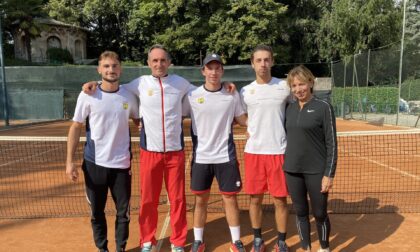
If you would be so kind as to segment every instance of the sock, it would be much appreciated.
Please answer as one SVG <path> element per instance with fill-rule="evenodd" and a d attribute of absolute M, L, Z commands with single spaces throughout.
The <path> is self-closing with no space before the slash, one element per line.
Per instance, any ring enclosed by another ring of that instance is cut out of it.
<path fill-rule="evenodd" d="M 152 242 L 145 242 L 144 244 L 143 242 L 143 247 L 148 247 L 152 245 Z"/>
<path fill-rule="evenodd" d="M 255 238 L 262 238 L 262 233 L 261 235 L 262 231 L 261 233 L 261 228 L 254 229 L 253 227 L 254 237 Z"/>
<path fill-rule="evenodd" d="M 204 228 L 197 228 L 195 227 L 193 228 L 194 232 L 194 240 L 198 240 L 202 242 L 203 242 L 203 236 Z"/>
<path fill-rule="evenodd" d="M 240 226 L 236 226 L 234 227 L 229 227 L 231 234 L 233 244 L 234 243 L 236 242 L 234 241 L 240 240 Z"/>
<path fill-rule="evenodd" d="M 281 241 L 285 241 L 286 239 L 286 233 L 278 232 L 278 240 Z"/>

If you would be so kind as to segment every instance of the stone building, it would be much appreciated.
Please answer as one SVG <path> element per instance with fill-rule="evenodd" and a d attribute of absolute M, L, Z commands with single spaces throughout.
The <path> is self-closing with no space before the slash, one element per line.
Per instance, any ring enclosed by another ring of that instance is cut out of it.
<path fill-rule="evenodd" d="M 46 30 L 41 32 L 41 36 L 31 40 L 31 54 L 33 62 L 47 62 L 47 57 L 46 53 L 48 48 L 61 48 L 69 50 L 73 57 L 75 63 L 82 62 L 86 57 L 86 49 L 87 29 L 68 24 L 49 18 L 40 18 L 36 20 L 48 28 Z M 21 34 L 14 38 L 15 58 L 28 60 L 27 53 Z"/>

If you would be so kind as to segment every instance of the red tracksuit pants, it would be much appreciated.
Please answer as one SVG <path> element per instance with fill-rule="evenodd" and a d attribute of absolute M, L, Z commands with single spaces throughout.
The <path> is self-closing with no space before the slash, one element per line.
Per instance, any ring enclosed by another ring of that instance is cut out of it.
<path fill-rule="evenodd" d="M 152 242 L 155 246 L 156 242 L 155 234 L 157 230 L 159 197 L 161 192 L 163 180 L 167 190 L 170 205 L 170 223 L 172 231 L 170 238 L 170 242 L 176 246 L 185 246 L 187 231 L 186 209 L 185 186 L 185 156 L 184 151 L 178 151 L 162 153 L 158 152 L 152 152 L 142 149 L 140 152 L 140 193 L 141 197 L 139 218 L 140 236 L 140 248 L 146 242 Z"/>

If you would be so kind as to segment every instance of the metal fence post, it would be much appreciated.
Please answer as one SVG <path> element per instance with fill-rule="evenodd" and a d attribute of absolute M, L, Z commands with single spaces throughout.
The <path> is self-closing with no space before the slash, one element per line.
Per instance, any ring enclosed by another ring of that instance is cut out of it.
<path fill-rule="evenodd" d="M 5 126 L 9 126 L 9 118 L 8 109 L 7 90 L 6 86 L 5 69 L 4 61 L 3 46 L 3 41 L 2 37 L 3 33 L 2 26 L 1 22 L 3 14 L 1 12 L 0 14 L 0 60 L 2 75 L 1 81 L 2 87 L 3 96 L 4 106 L 3 110 L 4 112 L 4 116 Z"/>

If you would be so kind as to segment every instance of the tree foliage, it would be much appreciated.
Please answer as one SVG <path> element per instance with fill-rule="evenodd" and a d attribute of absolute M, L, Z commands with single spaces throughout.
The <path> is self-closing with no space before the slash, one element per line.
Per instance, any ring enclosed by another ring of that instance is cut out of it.
<path fill-rule="evenodd" d="M 362 50 L 373 48 L 377 48 L 398 41 L 400 37 L 400 30 L 402 17 L 402 13 L 400 9 L 393 0 L 333 0 L 331 10 L 324 13 L 320 21 L 320 29 L 317 38 L 317 43 L 319 47 L 320 57 L 326 59 L 337 59 L 355 54 Z"/>
<path fill-rule="evenodd" d="M 108 0 L 104 1 L 98 0 L 50 0 L 47 6 L 48 11 L 50 16 L 58 20 L 81 26 L 86 28 L 90 31 L 88 39 L 89 43 L 88 48 L 88 56 L 95 57 L 102 51 L 106 49 L 119 52 L 123 58 L 133 59 L 135 55 L 133 51 L 134 43 L 134 37 L 128 32 L 128 25 L 130 14 L 132 10 L 133 4 L 131 0 Z"/>
<path fill-rule="evenodd" d="M 43 11 L 44 1 L 42 0 L 3 0 L 0 4 L 0 10 L 4 10 L 4 23 L 5 30 L 11 34 L 14 39 L 16 39 L 20 36 L 22 36 L 28 57 L 28 61 L 31 62 L 31 39 L 39 36 L 44 28 L 37 20 L 36 18 L 45 16 L 46 13 Z"/>
<path fill-rule="evenodd" d="M 213 14 L 209 21 L 210 33 L 205 42 L 209 50 L 217 52 L 221 54 L 226 58 L 228 63 L 239 63 L 249 60 L 250 53 L 255 46 L 259 44 L 263 44 L 274 45 L 278 51 L 283 51 L 281 40 L 282 32 L 286 25 L 283 20 L 287 7 L 272 0 L 243 0 L 241 1 L 231 1 L 226 5 Z"/>
<path fill-rule="evenodd" d="M 15 3 L 16 11 L 30 7 L 37 11 L 28 10 L 24 12 L 31 17 L 39 16 L 42 11 L 42 4 L 45 3 L 49 16 L 58 20 L 89 29 L 87 51 L 89 57 L 96 57 L 102 51 L 107 49 L 117 51 L 123 59 L 146 61 L 148 48 L 155 43 L 164 44 L 172 54 L 174 63 L 180 65 L 189 65 L 200 64 L 200 60 L 209 52 L 216 52 L 222 55 L 228 64 L 237 64 L 248 63 L 251 50 L 258 44 L 267 44 L 274 47 L 276 63 L 294 62 L 298 63 L 327 61 L 342 58 L 366 49 L 379 47 L 399 41 L 401 33 L 401 2 L 390 0 L 188 0 L 33 0 L 4 0 L 0 5 L 9 7 Z M 419 23 L 418 18 L 407 19 L 407 31 L 418 45 Z M 408 0 L 415 10 L 420 0 Z M 17 22 L 8 22 L 9 29 Z M 37 31 L 35 22 L 31 29 Z"/>

